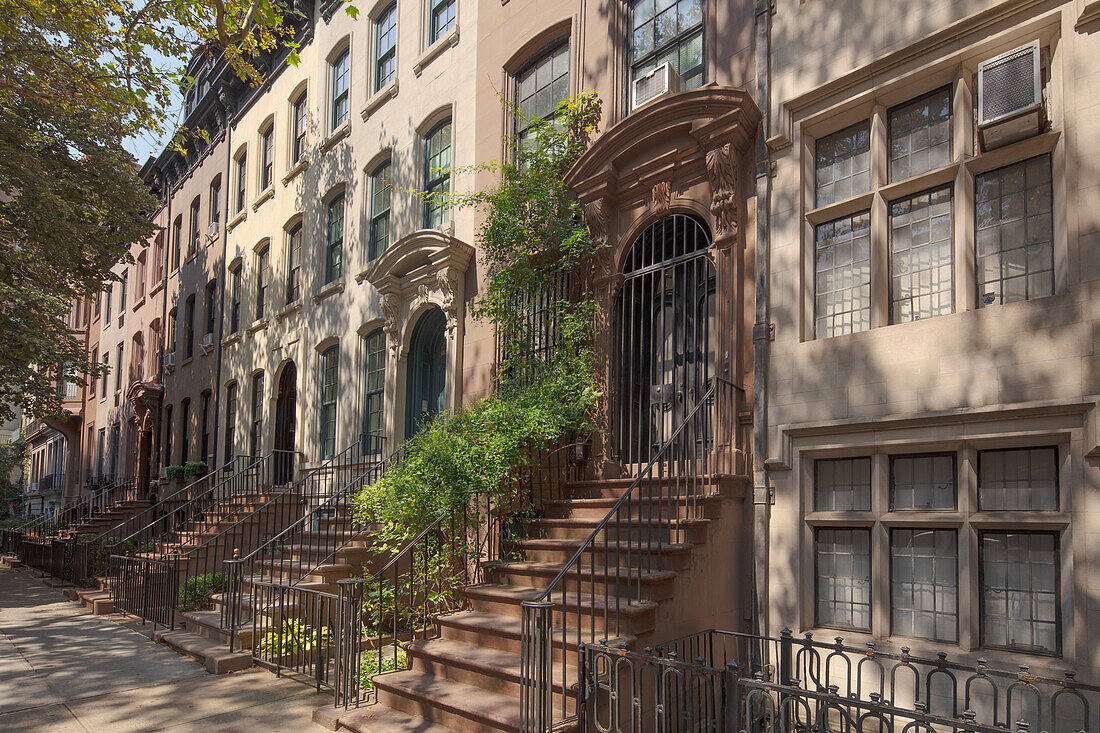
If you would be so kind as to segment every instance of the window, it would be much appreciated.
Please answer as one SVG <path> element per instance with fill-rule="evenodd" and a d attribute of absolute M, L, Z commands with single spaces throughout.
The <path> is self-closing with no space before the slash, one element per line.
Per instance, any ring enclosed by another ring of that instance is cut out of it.
<path fill-rule="evenodd" d="M 889 134 L 889 157 L 890 179 L 895 182 L 949 164 L 951 157 L 951 87 L 946 87 L 890 110 L 888 114 Z"/>
<path fill-rule="evenodd" d="M 372 453 L 381 453 L 384 436 L 384 395 L 386 362 L 385 333 L 379 328 L 363 338 L 363 383 L 364 387 L 363 402 L 363 419 L 362 432 L 366 437 L 368 450 Z"/>
<path fill-rule="evenodd" d="M 375 79 L 374 90 L 378 91 L 394 78 L 396 70 L 396 55 L 395 57 L 397 8 L 396 2 L 390 4 L 379 16 L 375 21 Z"/>
<path fill-rule="evenodd" d="M 1057 511 L 1059 507 L 1058 482 L 1058 450 L 1053 447 L 980 451 L 978 457 L 978 489 L 979 505 L 982 511 Z"/>
<path fill-rule="evenodd" d="M 236 180 L 237 186 L 235 200 L 235 210 L 237 213 L 244 211 L 246 204 L 247 182 L 247 157 L 244 151 L 236 159 Z"/>
<path fill-rule="evenodd" d="M 1051 533 L 1011 532 L 986 532 L 981 535 L 980 547 L 982 580 L 981 585 L 982 646 L 1037 653 L 1058 654 L 1060 649 L 1059 594 L 1059 557 L 1057 536 Z"/>
<path fill-rule="evenodd" d="M 267 246 L 264 246 L 257 255 L 257 281 L 256 304 L 256 318 L 261 319 L 265 317 L 266 294 L 269 276 L 269 250 Z"/>
<path fill-rule="evenodd" d="M 870 554 L 870 532 L 865 529 L 817 529 L 815 546 L 817 625 L 838 628 L 869 631 L 871 623 Z"/>
<path fill-rule="evenodd" d="M 870 282 L 870 211 L 864 211 L 859 213 L 819 225 L 815 229 L 815 325 L 817 338 L 824 338 L 867 330 L 870 326 L 871 287 Z"/>
<path fill-rule="evenodd" d="M 200 445 L 199 461 L 200 460 L 209 464 L 210 431 L 209 416 L 211 397 L 211 393 L 207 391 L 202 394 Z"/>
<path fill-rule="evenodd" d="M 200 243 L 200 200 L 197 196 L 191 204 L 190 211 L 190 240 L 188 254 L 189 257 L 193 255 L 198 251 Z"/>
<path fill-rule="evenodd" d="M 235 446 L 235 430 L 237 407 L 237 383 L 231 383 L 226 388 L 226 400 L 225 427 L 223 457 L 223 462 L 228 463 L 234 458 Z"/>
<path fill-rule="evenodd" d="M 115 391 L 117 392 L 121 390 L 122 386 L 122 371 L 121 367 L 124 362 L 124 343 L 119 343 L 116 350 L 116 361 L 114 370 L 115 374 Z"/>
<path fill-rule="evenodd" d="M 214 335 L 217 315 L 217 308 L 216 295 L 217 285 L 216 280 L 212 280 L 207 285 L 205 291 L 206 325 L 205 335 Z"/>
<path fill-rule="evenodd" d="M 862 122 L 839 132 L 817 139 L 815 149 L 815 177 L 816 205 L 820 207 L 870 191 L 870 123 Z"/>
<path fill-rule="evenodd" d="M 869 458 L 815 460 L 814 507 L 815 511 L 871 511 L 871 463 Z"/>
<path fill-rule="evenodd" d="M 182 215 L 176 217 L 173 225 L 172 248 L 172 271 L 178 270 L 180 262 L 180 254 L 182 243 Z"/>
<path fill-rule="evenodd" d="M 253 458 L 257 458 L 261 455 L 262 443 L 263 414 L 264 410 L 263 400 L 264 386 L 264 376 L 262 372 L 254 376 L 252 382 L 252 411 L 250 441 L 250 454 Z"/>
<path fill-rule="evenodd" d="M 188 359 L 192 357 L 194 352 L 194 336 L 195 300 L 195 295 L 189 295 L 186 301 L 185 308 L 185 320 L 184 324 L 185 332 L 185 351 L 184 358 Z"/>
<path fill-rule="evenodd" d="M 1048 154 L 976 176 L 975 183 L 976 204 L 977 290 L 979 307 L 1032 299 L 1052 295 L 1054 291 L 1054 277 L 1051 160 Z"/>
<path fill-rule="evenodd" d="M 273 184 L 274 158 L 274 127 L 272 123 L 261 133 L 261 156 L 260 179 L 260 190 L 265 191 Z"/>
<path fill-rule="evenodd" d="M 298 223 L 293 227 L 288 236 L 287 256 L 288 260 L 287 267 L 286 301 L 288 305 L 298 300 L 300 296 L 301 243 L 302 233 L 302 224 Z"/>
<path fill-rule="evenodd" d="M 127 296 L 128 272 L 124 271 L 121 277 L 119 295 L 119 312 L 120 316 L 124 315 L 127 307 Z"/>
<path fill-rule="evenodd" d="M 703 25 L 703 0 L 638 0 L 632 4 L 632 17 L 633 35 L 630 52 L 631 64 L 631 81 L 645 75 L 658 66 L 667 63 L 681 78 L 680 89 L 691 89 L 701 86 L 704 80 Z"/>
<path fill-rule="evenodd" d="M 177 328 L 178 310 L 174 307 L 169 313 L 167 326 L 168 326 L 167 342 L 168 344 L 168 351 L 173 353 L 177 351 Z"/>
<path fill-rule="evenodd" d="M 433 44 L 453 26 L 455 21 L 455 0 L 429 0 L 429 12 L 430 20 L 429 45 Z"/>
<path fill-rule="evenodd" d="M 373 260 L 380 256 L 387 249 L 389 241 L 390 208 L 391 194 L 391 164 L 387 162 L 376 169 L 371 177 L 370 230 L 370 238 L 368 246 L 368 259 Z"/>
<path fill-rule="evenodd" d="M 449 118 L 437 124 L 425 138 L 424 167 L 425 190 L 428 194 L 424 202 L 423 224 L 425 228 L 439 227 L 449 220 L 450 213 L 447 198 L 449 194 L 449 182 L 451 162 L 451 121 Z"/>
<path fill-rule="evenodd" d="M 893 510 L 955 510 L 957 493 L 955 453 L 929 455 L 901 456 L 891 456 L 890 479 L 890 505 Z"/>
<path fill-rule="evenodd" d="M 341 277 L 342 269 L 342 247 L 344 235 L 344 197 L 342 193 L 327 205 L 327 223 L 325 265 L 325 284 L 329 283 Z"/>
<path fill-rule="evenodd" d="M 951 313 L 953 308 L 952 203 L 950 185 L 890 203 L 891 323 L 902 323 Z"/>
<path fill-rule="evenodd" d="M 293 120 L 292 139 L 291 160 L 293 165 L 300 162 L 305 151 L 305 142 L 307 119 L 307 95 L 304 91 L 293 104 Z"/>
<path fill-rule="evenodd" d="M 144 250 L 139 255 L 136 262 L 136 300 L 141 301 L 145 295 L 145 289 L 147 254 Z"/>
<path fill-rule="evenodd" d="M 96 379 L 90 379 L 88 384 L 89 396 L 94 399 L 96 395 Z M 92 349 L 90 363 L 94 365 L 99 362 L 98 349 Z"/>
<path fill-rule="evenodd" d="M 181 403 L 180 440 L 180 459 L 179 464 L 183 465 L 187 463 L 189 459 L 189 446 L 190 412 L 191 402 L 190 398 L 184 398 Z"/>
<path fill-rule="evenodd" d="M 171 464 L 172 442 L 173 410 L 171 405 L 165 406 L 164 419 L 165 438 L 164 439 L 164 462 L 166 465 Z"/>
<path fill-rule="evenodd" d="M 568 97 L 569 89 L 569 43 L 565 41 L 546 53 L 519 73 L 516 78 L 516 103 L 518 110 L 515 133 L 521 146 L 528 140 L 532 126 L 541 121 L 552 119 L 560 103 Z"/>
<path fill-rule="evenodd" d="M 111 304 L 113 296 L 113 285 L 106 290 L 104 301 L 104 327 L 108 326 L 111 315 Z"/>
<path fill-rule="evenodd" d="M 105 347 L 102 355 L 103 363 L 103 370 L 101 378 L 101 394 L 102 398 L 106 398 L 108 394 L 108 376 L 110 372 L 109 353 L 108 349 Z"/>
<path fill-rule="evenodd" d="M 330 130 L 334 130 L 346 122 L 348 118 L 349 102 L 349 83 L 350 63 L 349 50 L 343 50 L 330 65 L 330 72 L 332 85 Z"/>
<path fill-rule="evenodd" d="M 338 345 L 333 345 L 324 350 L 321 356 L 320 395 L 320 451 L 322 460 L 330 458 L 335 454 L 336 420 L 336 404 L 338 385 L 338 361 L 339 349 Z"/>
<path fill-rule="evenodd" d="M 891 626 L 892 634 L 949 642 L 958 641 L 958 560 L 957 537 L 955 530 L 893 529 L 891 535 Z"/>
<path fill-rule="evenodd" d="M 106 459 L 106 428 L 101 428 L 98 433 L 97 444 L 97 466 L 96 475 L 104 478 L 106 469 L 105 463 Z M 171 407 L 166 408 L 170 411 Z"/>
<path fill-rule="evenodd" d="M 220 223 L 220 199 L 221 179 L 219 174 L 212 182 L 209 190 L 210 200 L 210 224 L 215 226 Z"/>
<path fill-rule="evenodd" d="M 241 300 L 242 278 L 242 268 L 239 263 L 230 271 L 231 283 L 231 289 L 229 319 L 229 334 L 237 333 L 240 328 Z"/>

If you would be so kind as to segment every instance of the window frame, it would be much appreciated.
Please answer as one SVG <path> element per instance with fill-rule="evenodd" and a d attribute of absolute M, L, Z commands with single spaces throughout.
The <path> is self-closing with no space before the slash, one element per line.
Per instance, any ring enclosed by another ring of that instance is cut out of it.
<path fill-rule="evenodd" d="M 368 261 L 374 261 L 384 253 L 389 246 L 391 237 L 390 229 L 392 205 L 392 163 L 390 159 L 386 159 L 375 167 L 370 177 L 370 205 L 369 210 L 370 228 L 368 234 Z M 384 208 L 378 207 L 380 191 L 378 189 L 381 180 L 385 181 L 384 192 L 385 204 Z M 379 245 L 378 226 L 384 222 L 386 229 L 385 240 L 381 247 Z"/>
<path fill-rule="evenodd" d="M 241 324 L 241 311 L 243 279 L 243 263 L 238 263 L 229 269 L 231 286 L 230 307 L 228 315 L 229 319 L 229 334 L 235 334 L 240 330 Z"/>
<path fill-rule="evenodd" d="M 338 421 L 339 381 L 339 360 L 340 352 L 339 343 L 332 343 L 320 352 L 319 365 L 320 373 L 318 383 L 319 388 L 318 401 L 319 455 L 322 461 L 331 458 L 336 454 L 336 444 Z"/>
<path fill-rule="evenodd" d="M 632 91 L 637 69 L 647 64 L 651 58 L 655 65 L 662 55 L 689 38 L 697 32 L 694 28 L 674 34 L 672 38 L 659 47 L 654 42 L 654 48 L 638 59 L 634 59 L 635 10 L 640 0 L 633 0 L 626 9 L 626 25 L 624 35 L 625 50 L 623 57 L 626 63 L 627 97 L 626 103 L 628 114 L 632 103 Z M 699 27 L 701 56 L 701 63 L 698 68 L 699 84 L 689 87 L 680 87 L 684 89 L 698 88 L 708 83 L 707 75 L 708 71 L 707 12 L 707 0 L 700 0 L 701 10 Z M 647 22 L 655 22 L 656 15 Z M 678 70 L 681 80 L 685 75 Z M 695 72 L 696 67 L 692 67 L 691 71 Z"/>
<path fill-rule="evenodd" d="M 234 459 L 235 445 L 235 431 L 237 415 L 238 383 L 234 381 L 226 385 L 226 392 L 225 396 L 226 402 L 225 410 L 226 414 L 225 423 L 225 432 L 223 436 L 223 464 L 228 463 Z"/>
<path fill-rule="evenodd" d="M 427 46 L 431 47 L 448 33 L 457 25 L 457 0 L 428 0 L 427 15 L 427 25 L 428 31 Z M 449 17 L 443 25 L 438 23 L 441 16 L 441 10 L 443 15 L 449 13 Z"/>
<path fill-rule="evenodd" d="M 977 541 L 978 545 L 977 561 L 978 583 L 978 643 L 980 649 L 984 649 L 1062 659 L 1064 654 L 1063 638 L 1065 631 L 1062 609 L 1063 602 L 1062 563 L 1063 545 L 1061 532 L 1057 530 L 1029 529 L 992 529 L 984 528 L 978 531 Z M 984 552 L 983 545 L 986 536 L 991 534 L 1009 535 L 1010 534 L 1043 535 L 1052 537 L 1055 578 L 1054 603 L 1055 616 L 1054 620 L 1056 648 L 1050 651 L 1032 648 L 992 645 L 986 642 L 986 616 Z"/>
<path fill-rule="evenodd" d="M 268 281 L 270 269 L 270 244 L 265 244 L 257 250 L 256 255 L 257 269 L 255 303 L 255 320 L 263 320 L 267 314 L 267 291 L 270 285 Z"/>
<path fill-rule="evenodd" d="M 267 124 L 260 132 L 259 191 L 264 192 L 274 185 L 274 159 L 275 155 L 274 134 L 274 121 Z"/>
<path fill-rule="evenodd" d="M 340 279 L 343 275 L 343 250 L 346 237 L 346 199 L 344 189 L 328 198 L 325 204 L 325 235 L 324 266 L 324 277 L 323 284 L 327 285 Z M 339 223 L 335 224 L 334 217 L 337 207 L 339 211 Z"/>
<path fill-rule="evenodd" d="M 303 224 L 299 220 L 287 231 L 287 268 L 286 291 L 286 305 L 290 305 L 301 298 L 301 253 Z"/>
<path fill-rule="evenodd" d="M 346 46 L 332 56 L 328 64 L 329 72 L 329 96 L 330 100 L 329 109 L 329 129 L 330 133 L 334 132 L 344 124 L 350 120 L 350 91 L 351 87 L 350 70 L 351 65 L 350 48 Z"/>
<path fill-rule="evenodd" d="M 235 215 L 246 211 L 247 203 L 247 150 L 243 148 L 234 159 L 236 170 L 235 175 L 236 179 L 235 206 Z"/>
<path fill-rule="evenodd" d="M 251 395 L 250 432 L 249 436 L 250 444 L 250 458 L 257 459 L 262 455 L 263 445 L 264 400 L 265 374 L 262 370 L 252 375 L 251 386 Z"/>
<path fill-rule="evenodd" d="M 449 196 L 451 184 L 451 169 L 453 165 L 453 130 L 452 117 L 448 115 L 431 126 L 422 139 L 421 144 L 423 164 L 422 169 L 424 184 L 424 191 L 431 195 L 435 195 L 435 189 L 439 188 L 443 197 Z M 451 206 L 445 204 L 433 205 L 432 199 L 428 198 L 423 202 L 422 226 L 426 229 L 441 227 L 452 218 Z M 448 130 L 446 148 L 441 147 L 436 159 L 441 159 L 445 148 L 448 160 L 447 168 L 439 167 L 436 172 L 446 170 L 445 174 L 432 175 L 432 157 L 430 153 L 433 138 L 438 135 L 442 135 L 444 129 Z M 433 217 L 437 211 L 440 215 L 440 222 L 433 224 Z"/>
<path fill-rule="evenodd" d="M 385 436 L 385 396 L 388 362 L 385 333 L 382 328 L 376 328 L 361 336 L 362 360 L 362 386 L 361 433 L 366 439 L 366 452 L 376 455 L 382 453 Z M 370 370 L 370 361 L 372 353 L 381 354 L 382 370 Z M 371 414 L 379 415 L 380 432 L 375 434 L 370 431 Z M 380 372 L 380 384 L 372 389 L 371 382 L 372 376 Z M 377 340 L 378 348 L 372 350 L 372 342 Z M 378 409 L 372 409 L 376 403 Z"/>
<path fill-rule="evenodd" d="M 305 153 L 306 130 L 308 119 L 308 90 L 304 90 L 293 100 L 291 112 L 292 123 L 291 136 L 291 164 L 296 165 L 303 160 Z"/>
<path fill-rule="evenodd" d="M 396 60 L 397 32 L 397 2 L 394 0 L 377 14 L 373 19 L 373 36 L 374 44 L 372 56 L 374 82 L 372 86 L 373 92 L 378 92 L 396 78 L 397 68 Z M 393 43 L 383 49 L 383 37 L 388 35 L 392 32 Z M 382 67 L 387 64 L 392 64 L 392 68 L 387 75 L 383 76 Z"/>

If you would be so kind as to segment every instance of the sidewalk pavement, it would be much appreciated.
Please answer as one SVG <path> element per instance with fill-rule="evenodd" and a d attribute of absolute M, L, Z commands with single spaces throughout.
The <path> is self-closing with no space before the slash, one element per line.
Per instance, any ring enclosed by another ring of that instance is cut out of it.
<path fill-rule="evenodd" d="M 258 669 L 221 676 L 208 675 L 202 666 L 107 618 L 95 616 L 77 603 L 65 599 L 59 590 L 46 587 L 27 570 L 0 569 L 0 731 L 48 731 L 59 733 L 115 733 L 151 731 L 321 731 L 311 720 L 313 710 L 331 703 L 331 696 L 316 694 L 312 688 Z"/>

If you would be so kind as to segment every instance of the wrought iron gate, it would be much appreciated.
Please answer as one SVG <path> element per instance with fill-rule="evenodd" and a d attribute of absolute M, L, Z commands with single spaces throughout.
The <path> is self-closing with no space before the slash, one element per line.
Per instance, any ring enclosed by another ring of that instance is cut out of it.
<path fill-rule="evenodd" d="M 711 241 L 707 226 L 695 216 L 676 214 L 652 223 L 635 241 L 623 265 L 623 283 L 615 304 L 616 322 L 612 359 L 617 365 L 616 438 L 619 457 L 624 466 L 645 465 L 668 438 L 672 430 L 710 386 L 714 371 L 716 269 L 708 251 Z"/>

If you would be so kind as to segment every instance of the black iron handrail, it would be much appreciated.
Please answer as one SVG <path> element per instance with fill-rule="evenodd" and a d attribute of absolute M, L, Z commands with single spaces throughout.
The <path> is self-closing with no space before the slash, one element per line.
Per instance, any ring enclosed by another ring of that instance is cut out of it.
<path fill-rule="evenodd" d="M 584 635 L 592 642 L 621 635 L 623 605 L 642 600 L 644 575 L 659 568 L 666 552 L 676 539 L 667 539 L 663 531 L 667 526 L 669 538 L 686 527 L 680 503 L 688 521 L 700 517 L 712 457 L 717 466 L 718 441 L 727 426 L 714 425 L 708 406 L 721 411 L 737 386 L 725 379 L 712 378 L 707 390 L 680 421 L 628 487 L 567 560 L 552 581 L 536 597 L 522 602 L 521 661 L 521 712 L 525 731 L 550 731 L 556 720 L 570 717 L 566 677 L 570 656 L 565 650 L 570 636 L 579 647 Z M 661 492 L 642 498 L 640 486 L 657 481 Z M 575 609 L 569 609 L 569 580 L 575 575 Z M 555 628 L 551 619 L 557 608 L 562 623 Z M 561 647 L 560 662 L 554 663 L 554 646 Z M 554 690 L 560 690 L 560 704 L 554 705 Z M 587 578 L 584 572 L 584 555 L 589 555 Z M 601 550 L 597 544 L 602 536 L 605 540 Z"/>

